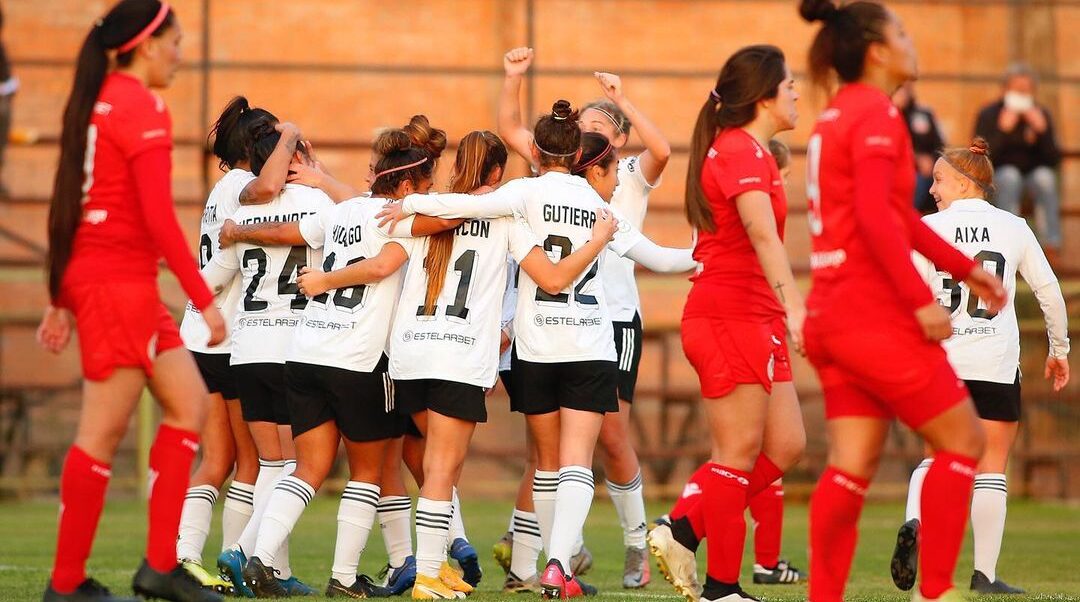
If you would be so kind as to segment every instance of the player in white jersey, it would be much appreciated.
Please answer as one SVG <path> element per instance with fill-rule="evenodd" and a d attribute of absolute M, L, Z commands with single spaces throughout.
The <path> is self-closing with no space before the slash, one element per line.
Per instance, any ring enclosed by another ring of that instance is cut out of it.
<path fill-rule="evenodd" d="M 229 362 L 231 343 L 228 337 L 218 346 L 205 345 L 210 333 L 200 312 L 189 302 L 179 329 L 187 348 L 191 351 L 210 394 L 210 411 L 202 433 L 202 455 L 185 497 L 176 547 L 178 561 L 206 587 L 222 591 L 234 590 L 232 585 L 202 568 L 202 556 L 219 490 L 231 473 L 234 477 L 227 493 L 222 515 L 223 549 L 238 538 L 253 510 L 253 496 L 259 468 L 257 451 L 241 414 L 235 382 Z M 287 168 L 301 134 L 293 124 L 281 123 L 268 111 L 250 106 L 245 97 L 235 97 L 226 107 L 211 129 L 213 151 L 225 173 L 210 192 L 200 224 L 199 262 L 202 268 L 213 258 L 221 225 L 240 205 L 240 196 L 245 193 L 251 202 L 260 203 L 270 201 L 285 183 Z M 248 153 L 251 128 L 262 124 L 274 125 L 284 133 L 257 179 L 252 173 Z M 229 286 L 217 296 L 215 302 L 229 323 L 233 319 L 240 290 L 239 277 L 235 277 Z"/>
<path fill-rule="evenodd" d="M 514 373 L 522 407 L 537 442 L 541 469 L 537 471 L 534 494 L 542 531 L 552 534 L 547 547 L 550 560 L 540 585 L 550 595 L 582 595 L 582 583 L 564 570 L 589 509 L 593 492 L 591 458 L 604 412 L 618 411 L 615 387 L 615 350 L 610 320 L 605 308 L 603 286 L 597 277 L 603 256 L 571 288 L 554 295 L 546 292 L 526 274 L 521 277 L 515 328 L 516 332 Z M 541 239 L 546 252 L 564 257 L 587 242 L 595 218 L 594 211 L 605 204 L 586 182 L 567 173 L 580 153 L 581 132 L 577 125 L 577 113 L 562 99 L 554 104 L 552 113 L 541 118 L 535 127 L 534 157 L 540 166 L 540 177 L 514 180 L 493 193 L 476 196 L 453 195 L 412 196 L 384 210 L 389 220 L 416 212 L 439 217 L 497 217 L 513 215 L 524 218 Z M 663 249 L 650 242 L 629 224 L 622 224 L 610 248 L 664 271 L 686 271 L 695 265 L 687 249 Z M 537 493 L 555 493 L 541 504 Z M 539 491 L 555 480 L 555 491 Z M 561 466 L 558 474 L 550 469 Z"/>
<path fill-rule="evenodd" d="M 240 568 L 246 560 L 244 556 L 253 548 L 260 521 L 266 509 L 271 486 L 296 467 L 289 428 L 290 418 L 285 398 L 284 379 L 285 354 L 300 316 L 308 302 L 295 282 L 301 268 L 321 261 L 321 253 L 313 252 L 305 246 L 283 247 L 265 247 L 243 243 L 216 253 L 202 274 L 217 292 L 232 283 L 238 271 L 241 277 L 241 292 L 233 325 L 231 364 L 235 378 L 243 417 L 251 432 L 260 457 L 260 475 L 256 484 L 253 515 L 239 537 L 218 559 L 218 569 L 236 585 L 244 584 Z M 332 207 L 330 199 L 320 191 L 290 183 L 267 204 L 242 206 L 230 218 L 241 224 L 246 224 L 295 219 Z M 250 154 L 253 174 L 259 175 L 282 135 L 269 125 L 253 129 Z M 277 568 L 285 590 L 299 595 L 313 591 L 291 576 L 287 552 L 279 554 Z M 297 153 L 300 159 L 307 160 L 303 149 Z"/>
<path fill-rule="evenodd" d="M 1043 376 L 1051 380 L 1055 391 L 1060 391 L 1069 381 L 1067 311 L 1058 282 L 1033 232 L 1024 219 L 997 208 L 987 201 L 993 191 L 993 169 L 985 140 L 976 137 L 970 147 L 945 150 L 934 166 L 931 192 L 940 211 L 923 219 L 933 230 L 1001 279 L 1009 300 L 999 312 L 991 312 L 967 287 L 916 254 L 915 263 L 938 295 L 938 301 L 952 313 L 953 336 L 942 343 L 957 374 L 967 385 L 986 433 L 987 446 L 977 468 L 971 507 L 971 519 L 974 542 L 974 568 L 970 588 L 977 593 L 1016 594 L 1024 592 L 997 578 L 996 569 L 1005 524 L 1007 491 L 1005 470 L 1020 418 L 1020 339 L 1014 303 L 1017 272 L 1025 279 L 1041 306 L 1050 343 Z M 894 562 L 894 581 L 899 564 L 900 574 L 914 576 L 920 516 L 919 507 L 923 480 L 933 460 L 927 459 L 913 472 L 909 489 L 906 522 L 900 531 Z"/>
<path fill-rule="evenodd" d="M 613 326 L 618 362 L 617 383 L 620 412 L 605 415 L 600 440 L 604 454 L 607 489 L 617 511 L 624 533 L 625 557 L 623 583 L 625 588 L 643 588 L 650 580 L 645 544 L 646 524 L 639 459 L 630 441 L 629 411 L 634 396 L 643 338 L 640 303 L 632 260 L 609 253 L 601 273 Z M 670 145 L 656 126 L 623 95 L 621 77 L 608 73 L 595 73 L 606 99 L 585 104 L 579 124 L 583 131 L 601 133 L 619 150 L 628 143 L 632 125 L 645 148 L 640 154 L 618 160 L 617 185 L 609 199 L 610 204 L 635 228 L 642 229 L 650 191 L 657 186 L 671 153 Z M 533 61 L 533 49 L 524 47 L 510 50 L 504 57 L 505 80 L 499 107 L 499 131 L 515 151 L 530 161 L 532 135 L 521 120 L 518 99 L 522 77 Z M 575 545 L 574 570 L 583 574 L 591 565 L 591 556 L 580 539 Z"/>

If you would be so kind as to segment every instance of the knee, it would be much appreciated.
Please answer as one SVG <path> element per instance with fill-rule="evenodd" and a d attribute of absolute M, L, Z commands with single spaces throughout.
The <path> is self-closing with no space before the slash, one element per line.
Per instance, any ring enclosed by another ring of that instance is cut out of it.
<path fill-rule="evenodd" d="M 162 407 L 162 421 L 178 428 L 197 433 L 202 432 L 209 410 L 206 395 L 194 399 L 189 403 L 175 403 Z"/>
<path fill-rule="evenodd" d="M 838 449 L 834 448 L 829 450 L 828 459 L 828 465 L 849 475 L 869 480 L 876 474 L 880 463 L 880 451 L 861 451 Z"/>
<path fill-rule="evenodd" d="M 319 489 L 329 474 L 329 466 L 318 465 L 308 462 L 298 462 L 296 467 L 292 474 L 292 476 L 301 480 L 308 484 L 313 488 L 317 490 Z"/>
<path fill-rule="evenodd" d="M 755 429 L 747 429 L 741 433 L 724 433 L 722 438 L 714 443 L 714 461 L 741 470 L 749 470 L 753 465 L 762 449 L 762 433 Z"/>
<path fill-rule="evenodd" d="M 1028 176 L 1028 181 L 1037 194 L 1052 194 L 1056 192 L 1057 176 L 1055 172 L 1052 168 L 1046 166 L 1042 166 L 1034 169 Z"/>
<path fill-rule="evenodd" d="M 793 433 L 787 437 L 778 445 L 776 450 L 764 450 L 767 456 L 776 466 L 785 471 L 789 469 L 799 462 L 805 452 L 806 444 L 806 432 L 800 429 L 798 433 Z"/>

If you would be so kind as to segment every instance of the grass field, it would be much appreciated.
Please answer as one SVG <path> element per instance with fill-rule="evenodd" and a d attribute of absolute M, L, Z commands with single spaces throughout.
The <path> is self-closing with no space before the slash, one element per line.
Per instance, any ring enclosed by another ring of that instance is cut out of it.
<path fill-rule="evenodd" d="M 1010 506 L 1006 540 L 998 573 L 1008 581 L 1029 590 L 1028 600 L 1080 600 L 1080 571 L 1075 570 L 1080 557 L 1080 507 L 1017 501 Z M 54 545 L 56 506 L 52 501 L 0 504 L 0 600 L 39 600 L 49 572 Z M 894 589 L 887 573 L 895 529 L 904 512 L 898 504 L 870 504 L 861 521 L 861 539 L 847 599 L 857 601 L 898 601 L 910 599 L 910 595 Z M 130 592 L 130 579 L 144 548 L 145 520 L 141 504 L 134 500 L 108 503 L 90 565 L 91 573 L 112 588 L 115 593 Z M 622 563 L 621 537 L 613 509 L 607 501 L 597 501 L 586 528 L 587 543 L 597 560 L 586 580 L 600 587 L 602 600 L 679 600 L 653 566 L 653 583 L 644 590 L 626 592 L 620 588 Z M 299 523 L 291 543 L 292 567 L 299 577 L 318 588 L 325 586 L 334 545 L 336 500 L 328 497 L 317 498 Z M 490 545 L 505 531 L 510 502 L 466 502 L 464 514 L 471 540 L 480 552 L 486 576 L 473 600 L 509 599 L 498 593 L 504 575 L 490 557 Z M 790 505 L 786 516 L 784 554 L 797 566 L 806 568 L 806 506 Z M 806 600 L 805 586 L 752 586 L 748 577 L 743 579 L 746 590 L 766 600 Z M 374 533 L 360 569 L 372 575 L 386 559 L 378 532 Z M 960 560 L 956 581 L 966 587 L 971 571 L 970 542 Z M 219 536 L 216 521 L 207 552 L 215 552 Z M 650 504 L 650 517 L 664 510 L 664 505 Z M 748 548 L 747 568 L 752 561 Z"/>

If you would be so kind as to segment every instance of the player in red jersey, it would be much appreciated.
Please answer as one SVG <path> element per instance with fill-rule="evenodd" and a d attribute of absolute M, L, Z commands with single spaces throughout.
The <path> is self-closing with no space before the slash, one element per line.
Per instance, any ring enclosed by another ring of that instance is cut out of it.
<path fill-rule="evenodd" d="M 708 541 L 708 572 L 701 600 L 733 602 L 752 599 L 738 584 L 746 527 L 744 513 L 749 499 L 766 488 L 802 455 L 805 437 L 785 340 L 790 332 L 795 348 L 801 352 L 805 309 L 782 243 L 787 206 L 779 169 L 767 143 L 778 132 L 793 129 L 797 118 L 795 82 L 779 48 L 759 44 L 741 49 L 728 59 L 699 115 L 692 140 L 687 185 L 687 217 L 698 233 L 693 257 L 701 263 L 685 307 L 682 322 L 683 349 L 699 376 L 714 447 L 709 461 L 697 470 L 671 514 L 671 525 L 661 525 L 650 534 L 650 549 L 659 558 L 664 574 L 687 598 L 696 599 L 693 551 L 704 536 Z"/>
<path fill-rule="evenodd" d="M 173 209 L 171 190 L 171 121 L 164 102 L 149 89 L 168 87 L 179 64 L 181 29 L 169 4 L 155 0 L 123 0 L 93 26 L 80 51 L 72 93 L 65 108 L 60 159 L 49 217 L 49 288 L 52 300 L 37 334 L 41 344 L 56 353 L 68 343 L 73 322 L 78 331 L 84 381 L 83 402 L 75 441 L 66 458 L 61 479 L 61 504 L 55 565 L 43 600 L 116 600 L 103 585 L 85 575 L 85 565 L 103 505 L 113 457 L 144 387 L 148 385 L 162 408 L 163 420 L 150 452 L 149 520 L 147 557 L 132 581 L 135 594 L 170 600 L 222 600 L 218 594 L 200 589 L 199 583 L 176 563 L 175 546 L 182 506 L 206 411 L 206 389 L 190 353 L 184 348 L 176 325 L 163 304 L 156 285 L 158 260 L 162 255 L 209 326 L 211 344 L 222 341 L 226 327 L 184 238 Z"/>
<path fill-rule="evenodd" d="M 807 148 L 807 188 L 810 227 L 813 238 L 812 281 L 805 332 L 807 352 L 819 375 L 825 395 L 829 464 L 819 481 L 810 505 L 810 601 L 841 602 L 855 547 L 858 521 L 866 488 L 874 475 L 891 420 L 896 417 L 918 432 L 935 451 L 934 464 L 924 483 L 920 590 L 915 600 L 963 600 L 952 584 L 977 462 L 985 440 L 966 387 L 953 371 L 939 342 L 953 333 L 948 312 L 940 306 L 914 268 L 911 257 L 913 248 L 966 284 L 995 311 L 1005 302 L 1002 284 L 935 234 L 911 206 L 915 172 L 912 146 L 900 112 L 890 103 L 890 94 L 917 74 L 914 47 L 897 15 L 879 3 L 856 1 L 838 8 L 830 0 L 802 0 L 800 12 L 807 21 L 823 21 L 808 55 L 810 77 L 824 88 L 836 76 L 842 84 L 817 122 Z"/>

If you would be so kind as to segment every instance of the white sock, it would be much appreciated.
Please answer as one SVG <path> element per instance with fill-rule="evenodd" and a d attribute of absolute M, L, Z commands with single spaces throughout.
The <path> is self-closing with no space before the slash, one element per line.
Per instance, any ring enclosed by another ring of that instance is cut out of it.
<path fill-rule="evenodd" d="M 457 488 L 454 486 L 452 496 L 453 512 L 449 532 L 449 542 L 452 543 L 458 539 L 462 539 L 468 541 L 465 530 L 461 513 L 460 501 Z"/>
<path fill-rule="evenodd" d="M 507 528 L 507 532 L 513 534 L 515 531 L 515 519 L 519 510 L 515 507 L 512 512 L 509 521 L 509 523 Z"/>
<path fill-rule="evenodd" d="M 249 558 L 254 549 L 258 535 L 260 521 L 265 511 L 275 484 L 281 476 L 286 464 L 286 460 L 271 461 L 260 459 L 260 470 L 255 484 L 253 498 L 253 512 L 248 522 L 233 547 L 240 550 Z"/>
<path fill-rule="evenodd" d="M 515 509 L 512 516 L 512 524 L 513 540 L 510 572 L 524 581 L 537 574 L 537 562 L 543 547 L 539 524 L 535 513 Z"/>
<path fill-rule="evenodd" d="M 644 549 L 646 542 L 646 520 L 641 472 L 639 471 L 631 482 L 624 485 L 606 481 L 606 486 L 617 512 L 624 534 L 624 546 L 640 549 Z"/>
<path fill-rule="evenodd" d="M 226 550 L 236 542 L 253 514 L 254 494 L 255 488 L 253 484 L 239 482 L 234 480 L 226 493 L 222 516 L 222 551 Z"/>
<path fill-rule="evenodd" d="M 535 513 L 540 530 L 544 549 L 550 558 L 550 546 L 552 530 L 555 516 L 555 506 L 559 476 L 559 472 L 535 470 L 532 491 Z"/>
<path fill-rule="evenodd" d="M 998 473 L 976 474 L 971 507 L 971 517 L 974 545 L 974 569 L 983 573 L 992 582 L 996 581 L 996 566 L 1000 552 L 1006 519 L 1007 494 L 1006 475 Z"/>
<path fill-rule="evenodd" d="M 210 525 L 218 493 L 217 489 L 209 485 L 202 485 L 189 488 L 186 493 L 183 505 L 176 548 L 177 560 L 193 560 L 201 564 L 204 546 L 210 530 Z"/>
<path fill-rule="evenodd" d="M 402 566 L 408 556 L 412 555 L 411 512 L 412 508 L 411 498 L 405 496 L 385 496 L 380 498 L 378 502 L 377 513 L 388 557 L 388 564 L 395 568 Z"/>
<path fill-rule="evenodd" d="M 315 494 L 314 488 L 302 480 L 290 475 L 279 480 L 275 486 L 260 525 L 257 541 L 251 556 L 257 557 L 266 565 L 278 569 L 277 556 L 303 512 Z"/>
<path fill-rule="evenodd" d="M 337 516 L 337 533 L 332 571 L 332 577 L 346 587 L 352 586 L 355 582 L 358 570 L 360 556 L 364 550 L 375 520 L 380 490 L 379 485 L 357 481 L 349 481 L 343 491 Z"/>
<path fill-rule="evenodd" d="M 565 570 L 569 570 L 575 540 L 581 533 L 594 496 L 594 479 L 591 469 L 581 466 L 568 466 L 560 468 L 550 548 L 548 557 L 559 560 Z"/>
<path fill-rule="evenodd" d="M 282 580 L 286 580 L 292 577 L 289 548 L 289 540 L 287 536 L 275 555 L 275 563 L 273 566 L 276 572 L 276 577 Z M 279 482 L 286 477 L 292 475 L 295 471 L 297 463 L 295 459 L 288 459 L 279 477 Z"/>
<path fill-rule="evenodd" d="M 571 556 L 575 556 L 579 554 L 584 547 L 584 535 L 583 530 L 577 536 L 571 549 Z"/>
<path fill-rule="evenodd" d="M 910 478 L 906 505 L 905 522 L 913 519 L 917 519 L 921 520 L 921 506 L 922 486 L 926 475 L 933 463 L 933 459 L 927 458 L 922 461 L 913 471 Z"/>
<path fill-rule="evenodd" d="M 446 551 L 453 506 L 452 500 L 443 501 L 431 500 L 420 496 L 417 503 L 416 514 L 416 526 L 417 548 L 416 552 L 417 574 L 437 578 L 442 564 L 446 559 Z"/>

